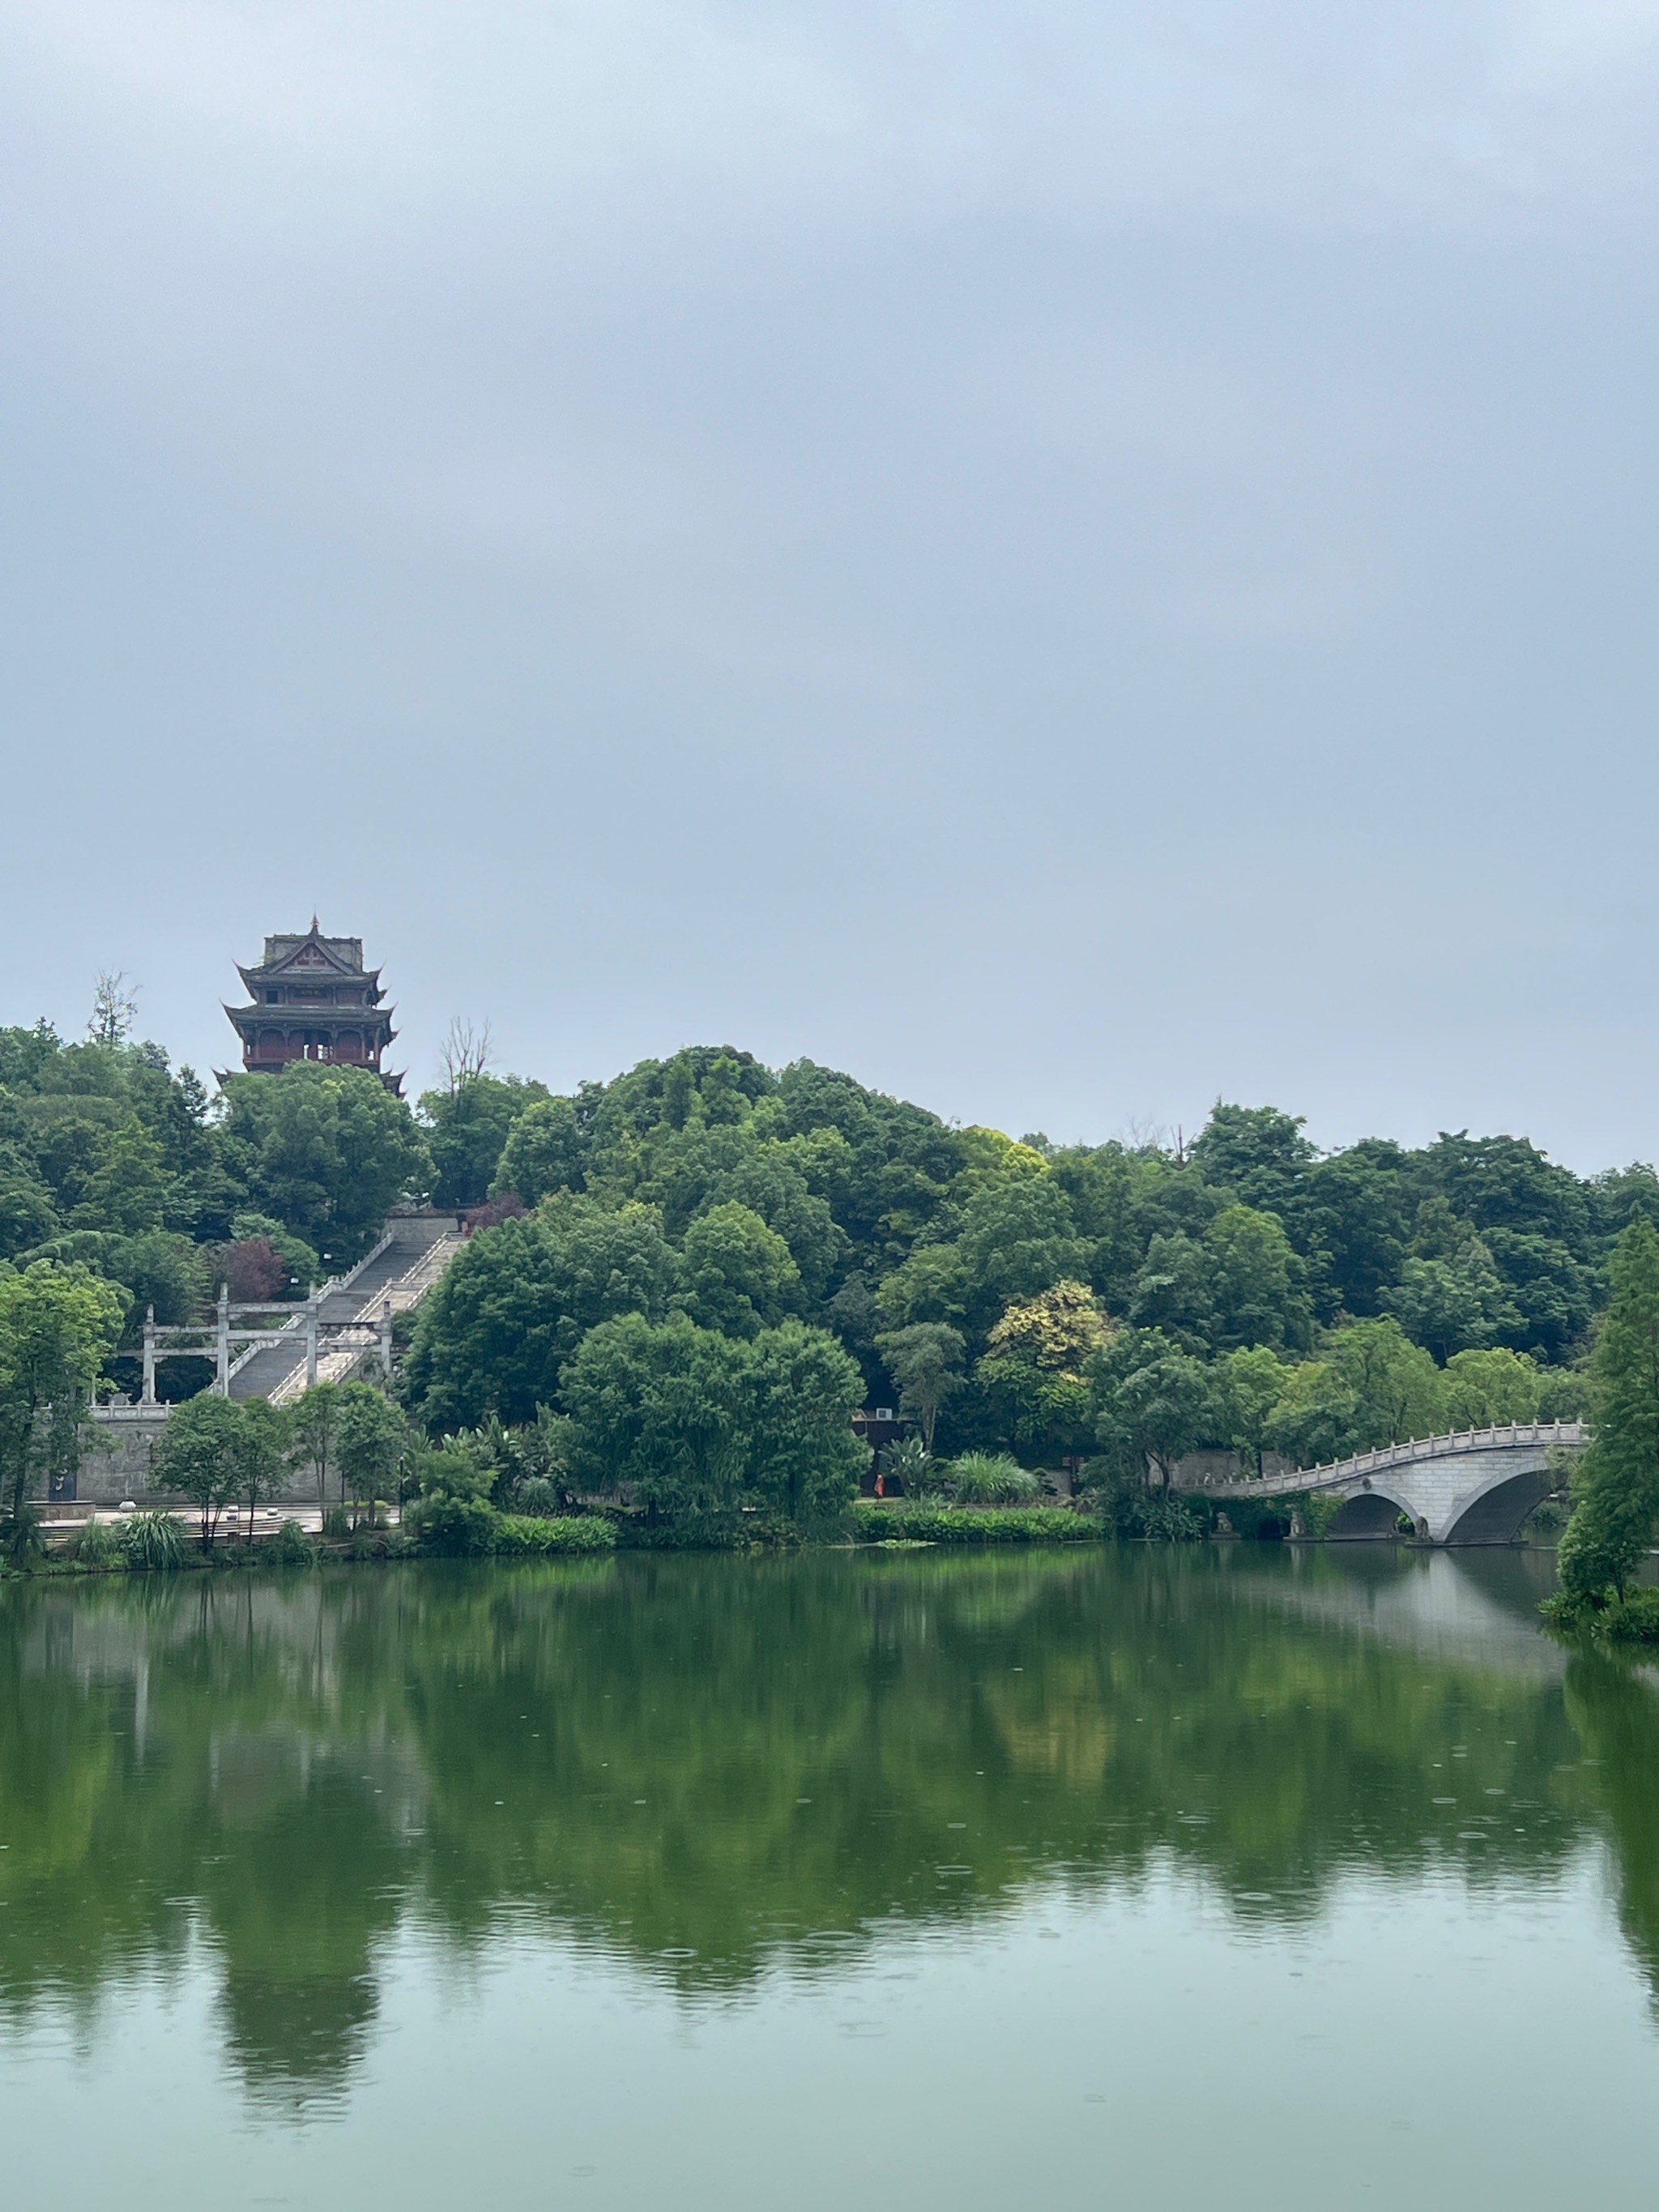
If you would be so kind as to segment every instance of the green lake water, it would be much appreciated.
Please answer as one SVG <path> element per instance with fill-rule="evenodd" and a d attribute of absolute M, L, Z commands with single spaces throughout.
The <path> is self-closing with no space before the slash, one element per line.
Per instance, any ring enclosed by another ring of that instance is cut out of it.
<path fill-rule="evenodd" d="M 9 2209 L 482 2208 L 1539 2208 L 1648 2202 L 1659 2171 L 1659 1677 L 1563 1652 L 1534 1626 L 1547 1559 L 1236 1546 L 1153 1551 L 672 1558 L 9 1585 L 0 1593 L 0 2191 Z"/>

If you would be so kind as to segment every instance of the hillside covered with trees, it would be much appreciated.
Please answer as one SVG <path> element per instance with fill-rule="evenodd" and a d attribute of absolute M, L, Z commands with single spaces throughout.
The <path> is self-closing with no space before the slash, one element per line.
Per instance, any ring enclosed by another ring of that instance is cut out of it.
<path fill-rule="evenodd" d="M 295 1296 L 360 1257 L 398 1199 L 423 1198 L 471 1213 L 472 1237 L 418 1316 L 399 1380 L 411 1417 L 434 1435 L 575 1414 L 595 1480 L 659 1463 L 735 1394 L 750 1406 L 748 1459 L 762 1429 L 844 1429 L 858 1403 L 900 1406 L 940 1451 L 1006 1448 L 1030 1466 L 1100 1453 L 1158 1467 L 1201 1444 L 1282 1453 L 1303 1465 L 1394 1437 L 1498 1419 L 1575 1414 L 1612 1242 L 1636 1213 L 1659 1218 L 1659 1176 L 1641 1165 L 1583 1180 L 1519 1138 L 1449 1134 L 1417 1151 L 1377 1138 L 1322 1155 L 1279 1109 L 1219 1103 L 1193 1144 L 1066 1146 L 956 1125 L 805 1060 L 775 1073 L 732 1048 L 692 1048 L 566 1096 L 469 1064 L 411 1109 L 362 1072 L 301 1062 L 278 1076 L 236 1076 L 216 1098 L 158 1048 L 113 1035 L 67 1045 L 44 1025 L 0 1031 L 0 1268 L 76 1267 L 117 1289 L 124 1322 L 107 1374 L 126 1382 L 144 1309 L 183 1322 L 228 1279 L 237 1296 Z M 844 1479 L 839 1443 L 817 1471 L 774 1469 L 773 1490 Z"/>

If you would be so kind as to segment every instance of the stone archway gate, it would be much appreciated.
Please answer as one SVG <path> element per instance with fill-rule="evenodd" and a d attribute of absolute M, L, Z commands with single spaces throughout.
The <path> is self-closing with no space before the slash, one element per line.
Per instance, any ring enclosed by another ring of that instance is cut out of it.
<path fill-rule="evenodd" d="M 1580 1422 L 1513 1424 L 1408 1442 L 1373 1449 L 1343 1461 L 1267 1478 L 1206 1486 L 1211 1496 L 1261 1499 L 1304 1492 L 1340 1497 L 1343 1502 L 1326 1532 L 1327 1541 L 1383 1540 L 1395 1538 L 1401 1514 L 1411 1519 L 1419 1542 L 1451 1546 L 1503 1545 L 1515 1541 L 1528 1516 L 1559 1482 L 1559 1452 L 1580 1450 L 1589 1441 L 1589 1430 Z"/>

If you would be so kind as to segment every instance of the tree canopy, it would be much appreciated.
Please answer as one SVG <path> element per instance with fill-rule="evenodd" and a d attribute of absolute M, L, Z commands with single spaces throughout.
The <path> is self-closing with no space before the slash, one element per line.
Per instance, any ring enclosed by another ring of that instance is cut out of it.
<path fill-rule="evenodd" d="M 418 1103 L 432 1167 L 431 1192 L 434 1203 L 459 1209 L 478 1206 L 487 1198 L 509 1136 L 530 1106 L 546 1103 L 545 1086 L 495 1076 L 483 1069 L 461 1077 L 450 1088 L 423 1093 Z"/>
<path fill-rule="evenodd" d="M 564 1195 L 545 1201 L 534 1213 L 477 1233 L 455 1259 L 421 1308 L 408 1369 L 410 1390 L 428 1425 L 435 1428 L 473 1427 L 492 1412 L 508 1422 L 532 1420 L 538 1406 L 558 1402 L 560 1371 L 588 1331 L 627 1312 L 659 1321 L 678 1275 L 657 1210 L 635 1203 L 612 1209 L 592 1199 Z"/>
<path fill-rule="evenodd" d="M 942 1449 L 1081 1454 L 1117 1432 L 1130 1405 L 1203 1407 L 1200 1443 L 1324 1458 L 1416 1428 L 1576 1410 L 1614 1242 L 1632 1221 L 1659 1221 L 1659 1174 L 1642 1163 L 1583 1179 L 1517 1136 L 1449 1132 L 1416 1150 L 1376 1136 L 1327 1153 L 1280 1108 L 1219 1101 L 1192 1144 L 1055 1145 L 958 1125 L 806 1060 L 775 1072 L 732 1044 L 695 1046 L 564 1093 L 466 1059 L 412 1111 L 366 1072 L 301 1061 L 277 1075 L 235 1075 L 211 1103 L 198 1078 L 107 1019 L 88 1042 L 66 1043 L 45 1024 L 0 1030 L 0 1266 L 77 1267 L 115 1289 L 123 1320 L 105 1370 L 125 1382 L 146 1308 L 169 1323 L 201 1315 L 222 1279 L 261 1296 L 294 1296 L 367 1250 L 392 1205 L 410 1196 L 471 1211 L 479 1226 L 422 1310 L 403 1375 L 410 1413 L 434 1433 L 564 1408 L 564 1373 L 592 1329 L 632 1315 L 750 1344 L 793 1322 L 832 1340 L 856 1365 L 866 1405 L 896 1404 L 937 1431 Z M 1100 1344 L 1061 1346 L 1066 1315 L 1103 1332 Z M 930 1344 L 936 1388 L 917 1389 L 924 1368 L 897 1348 Z"/>
<path fill-rule="evenodd" d="M 425 1188 L 432 1167 L 425 1142 L 406 1105 L 367 1070 L 298 1060 L 276 1075 L 243 1074 L 225 1085 L 224 1146 L 253 1200 L 313 1246 L 329 1263 L 350 1263 L 373 1243 L 392 1205 L 406 1191 Z"/>
<path fill-rule="evenodd" d="M 586 1336 L 565 1376 L 565 1399 L 573 1420 L 573 1465 L 594 1488 L 629 1488 L 651 1516 L 703 1537 L 726 1531 L 744 1509 L 764 1510 L 802 1525 L 832 1516 L 854 1495 L 863 1455 L 848 1422 L 860 1395 L 859 1371 L 830 1336 L 793 1322 L 747 1338 L 699 1328 L 681 1312 L 658 1324 L 636 1313 L 601 1324 Z"/>
<path fill-rule="evenodd" d="M 1575 1473 L 1576 1507 L 1559 1545 L 1559 1565 L 1562 1595 L 1567 1607 L 1592 1611 L 1624 1596 L 1659 1522 L 1659 1235 L 1647 1218 L 1638 1216 L 1621 1234 L 1611 1263 L 1612 1296 L 1591 1359 L 1593 1440 Z"/>
<path fill-rule="evenodd" d="M 82 1267 L 38 1261 L 21 1272 L 0 1275 L 0 1505 L 8 1540 L 15 1549 L 25 1540 L 27 1505 L 34 1490 L 57 1474 L 70 1474 L 76 1467 L 90 1395 L 101 1364 L 113 1348 L 120 1324 L 123 1302 L 119 1291 Z"/>

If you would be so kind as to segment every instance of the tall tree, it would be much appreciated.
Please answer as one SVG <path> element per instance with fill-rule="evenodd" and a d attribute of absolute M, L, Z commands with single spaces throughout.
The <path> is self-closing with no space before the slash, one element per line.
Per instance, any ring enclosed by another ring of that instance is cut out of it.
<path fill-rule="evenodd" d="M 1190 1353 L 1208 1350 L 1215 1333 L 1213 1268 L 1204 1240 L 1180 1229 L 1153 1235 L 1148 1242 L 1142 1262 L 1133 1279 L 1128 1305 L 1129 1316 L 1139 1328 L 1156 1330 Z"/>
<path fill-rule="evenodd" d="M 1314 1146 L 1302 1134 L 1305 1121 L 1270 1106 L 1249 1108 L 1218 1101 L 1206 1127 L 1191 1147 L 1190 1163 L 1206 1183 L 1233 1193 L 1247 1206 L 1271 1211 L 1288 1223 L 1297 1218 L 1304 1178 L 1317 1158 Z"/>
<path fill-rule="evenodd" d="M 407 1371 L 422 1421 L 434 1431 L 477 1426 L 492 1411 L 510 1423 L 532 1420 L 538 1406 L 560 1403 L 560 1371 L 591 1328 L 629 1310 L 660 1320 L 677 1277 L 677 1261 L 655 1209 L 636 1205 L 613 1210 L 589 1198 L 566 1196 L 546 1201 L 532 1214 L 474 1234 L 422 1305 Z"/>
<path fill-rule="evenodd" d="M 1203 1240 L 1209 1268 L 1214 1323 L 1213 1345 L 1220 1352 L 1255 1345 L 1279 1350 L 1305 1347 L 1311 1335 L 1312 1316 L 1303 1265 L 1276 1216 L 1245 1204 L 1224 1207 L 1206 1228 Z"/>
<path fill-rule="evenodd" d="M 357 1506 L 393 1498 L 410 1440 L 409 1426 L 401 1411 L 370 1384 L 350 1381 L 340 1386 L 337 1452 L 343 1489 Z"/>
<path fill-rule="evenodd" d="M 1659 1512 L 1659 1233 L 1639 1214 L 1620 1235 L 1610 1263 L 1612 1294 L 1590 1362 L 1593 1439 L 1580 1462 L 1575 1483 L 1577 1501 L 1559 1546 L 1557 1567 L 1567 1608 L 1591 1612 L 1623 1595 L 1650 1542 Z"/>
<path fill-rule="evenodd" d="M 426 1146 L 406 1105 L 390 1093 L 377 1076 L 362 1069 L 304 1060 L 289 1064 L 278 1074 L 238 1074 L 226 1085 L 225 1143 L 257 1205 L 313 1246 L 335 1269 L 354 1260 L 374 1241 L 391 1206 L 406 1192 L 423 1187 L 431 1171 Z"/>
<path fill-rule="evenodd" d="M 549 1194 L 561 1189 L 579 1190 L 582 1186 L 582 1140 L 573 1103 L 568 1098 L 541 1096 L 531 1098 L 512 1123 L 496 1164 L 490 1194 L 514 1194 L 532 1207 Z"/>
<path fill-rule="evenodd" d="M 918 1322 L 876 1337 L 876 1347 L 897 1387 L 901 1415 L 919 1422 L 926 1450 L 932 1455 L 938 1413 L 945 1398 L 961 1387 L 966 1345 L 961 1332 L 945 1323 Z"/>
<path fill-rule="evenodd" d="M 743 1501 L 753 1443 L 754 1373 L 752 1348 L 741 1340 L 699 1328 L 682 1314 L 657 1325 L 635 1312 L 602 1323 L 586 1334 L 564 1374 L 564 1396 L 573 1419 L 573 1466 L 592 1487 L 605 1491 L 627 1483 L 651 1516 L 693 1534 L 715 1536 L 730 1530 Z"/>
<path fill-rule="evenodd" d="M 467 1082 L 483 1075 L 489 1066 L 492 1048 L 491 1024 L 487 1018 L 478 1026 L 469 1018 L 457 1015 L 451 1019 L 438 1054 L 448 1091 L 453 1095 Z"/>
<path fill-rule="evenodd" d="M 10 1261 L 50 1242 L 60 1225 L 51 1192 L 30 1164 L 14 1151 L 9 1158 L 0 1146 L 0 1261 Z"/>
<path fill-rule="evenodd" d="M 1263 1345 L 1236 1349 L 1217 1364 L 1218 1431 L 1236 1449 L 1249 1457 L 1257 1474 L 1261 1473 L 1264 1452 L 1270 1440 L 1273 1419 L 1284 1393 L 1290 1372 L 1274 1352 Z"/>
<path fill-rule="evenodd" d="M 163 1492 L 177 1492 L 197 1509 L 201 1547 L 210 1550 L 222 1510 L 239 1496 L 244 1407 L 239 1401 L 211 1393 L 204 1393 L 173 1407 L 156 1449 L 152 1470 L 153 1486 Z"/>
<path fill-rule="evenodd" d="M 1531 1422 L 1539 1417 L 1542 1383 L 1540 1370 L 1529 1357 L 1505 1347 L 1460 1351 L 1447 1361 L 1444 1372 L 1445 1419 L 1450 1430 L 1470 1430 L 1505 1424 Z"/>
<path fill-rule="evenodd" d="M 306 1390 L 294 1403 L 289 1441 L 296 1463 L 310 1467 L 316 1484 L 319 1508 L 326 1507 L 328 1476 L 336 1461 L 339 1424 L 341 1385 L 334 1382 L 320 1381 Z"/>
<path fill-rule="evenodd" d="M 124 971 L 102 971 L 98 976 L 87 1033 L 89 1042 L 109 1048 L 125 1044 L 133 1030 L 137 1012 L 137 993 L 128 987 L 128 980 Z"/>
<path fill-rule="evenodd" d="M 252 1540 L 254 1511 L 261 1501 L 274 1496 L 281 1485 L 290 1436 L 291 1418 L 285 1409 L 260 1397 L 241 1402 L 241 1419 L 235 1445 L 234 1474 L 236 1496 L 246 1506 L 248 1540 Z"/>
<path fill-rule="evenodd" d="M 27 1549 L 34 1529 L 28 1502 L 37 1485 L 75 1471 L 95 1378 L 118 1338 L 125 1303 L 121 1292 L 81 1266 L 39 1261 L 19 1273 L 0 1274 L 0 1503 L 3 1508 L 3 1540 L 17 1553 Z"/>
<path fill-rule="evenodd" d="M 470 1208 L 485 1201 L 511 1133 L 525 1113 L 548 1098 L 544 1085 L 479 1070 L 459 1077 L 446 1089 L 425 1093 L 418 1102 L 433 1168 L 433 1202 L 445 1207 Z"/>
<path fill-rule="evenodd" d="M 72 1218 L 74 1226 L 107 1230 L 129 1237 L 160 1228 L 166 1211 L 168 1183 L 161 1147 L 135 1115 L 107 1136 L 100 1147 L 97 1165 L 83 1183 L 81 1201 Z"/>
<path fill-rule="evenodd" d="M 755 1503 L 805 1530 L 830 1522 L 854 1498 L 869 1452 L 854 1434 L 849 1419 L 862 1394 L 862 1379 L 855 1363 L 829 1334 L 791 1319 L 763 1333 L 750 1342 L 753 1428 L 745 1485 Z"/>
<path fill-rule="evenodd" d="M 1445 1380 L 1428 1352 L 1410 1341 L 1396 1321 L 1385 1317 L 1356 1322 L 1330 1334 L 1321 1355 L 1287 1371 L 1282 1396 L 1267 1422 L 1267 1440 L 1300 1466 L 1311 1467 L 1364 1449 L 1434 1435 L 1446 1427 Z"/>
<path fill-rule="evenodd" d="M 1411 1225 L 1403 1176 L 1406 1155 L 1389 1140 L 1367 1139 L 1310 1167 L 1303 1181 L 1301 1197 L 1301 1249 L 1316 1274 L 1322 1316 L 1328 1320 L 1339 1310 L 1360 1318 L 1375 1314 L 1383 1286 L 1397 1279 Z"/>
<path fill-rule="evenodd" d="M 1177 1459 L 1213 1437 L 1218 1418 L 1214 1378 L 1203 1362 L 1182 1351 L 1158 1330 L 1124 1329 L 1091 1363 L 1091 1378 L 1097 1437 L 1106 1450 L 1143 1478 L 1150 1468 L 1167 1489 Z"/>

